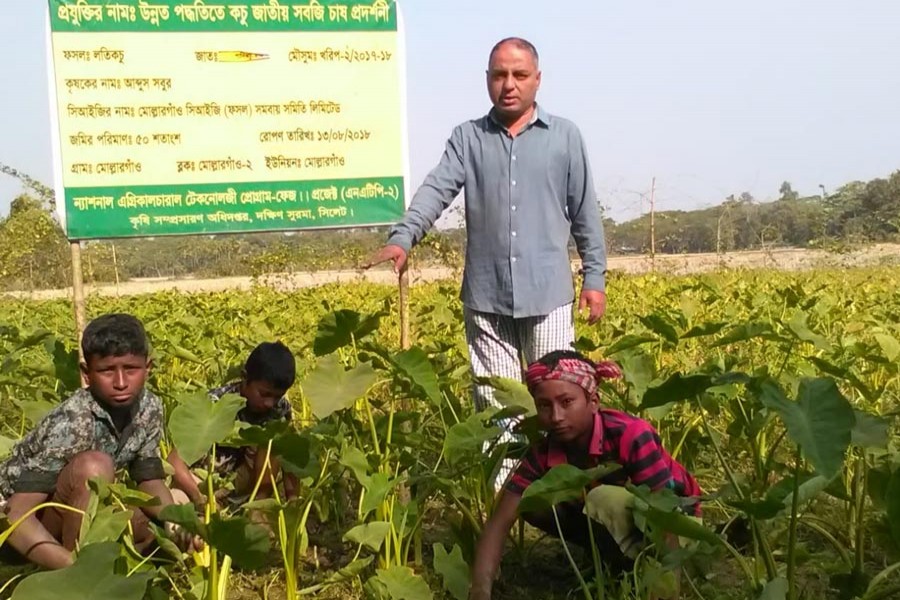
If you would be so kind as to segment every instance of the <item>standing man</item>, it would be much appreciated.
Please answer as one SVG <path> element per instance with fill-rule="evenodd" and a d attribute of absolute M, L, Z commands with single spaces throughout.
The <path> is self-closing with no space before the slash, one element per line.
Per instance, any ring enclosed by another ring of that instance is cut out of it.
<path fill-rule="evenodd" d="M 488 114 L 455 127 L 440 162 L 418 189 L 403 220 L 392 228 L 387 244 L 370 259 L 366 267 L 390 260 L 398 273 L 405 265 L 409 250 L 420 241 L 461 190 L 465 187 L 467 246 L 461 297 L 464 305 L 466 332 L 473 374 L 477 377 L 503 377 L 521 380 L 523 358 L 528 364 L 554 350 L 569 350 L 574 340 L 573 306 L 574 292 L 568 249 L 569 236 L 573 236 L 583 264 L 583 281 L 578 310 L 588 309 L 588 322 L 593 324 L 604 314 L 606 259 L 604 235 L 585 146 L 578 129 L 572 122 L 549 114 L 534 101 L 541 82 L 538 52 L 529 41 L 513 37 L 499 41 L 491 51 L 486 76 L 488 91 L 493 107 Z M 490 385 L 475 385 L 474 398 L 478 411 L 496 403 Z M 501 486 L 509 470 L 504 468 L 496 482 Z"/>

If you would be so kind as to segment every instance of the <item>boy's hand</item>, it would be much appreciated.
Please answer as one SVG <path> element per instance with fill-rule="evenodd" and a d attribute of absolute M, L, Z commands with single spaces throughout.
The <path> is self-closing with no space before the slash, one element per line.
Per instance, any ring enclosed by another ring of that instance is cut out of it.
<path fill-rule="evenodd" d="M 195 508 L 199 511 L 203 511 L 208 503 L 208 499 L 206 495 L 202 493 L 198 492 L 191 500 Z"/>
<path fill-rule="evenodd" d="M 175 523 L 166 522 L 164 528 L 165 533 L 168 538 L 175 543 L 178 548 L 184 552 L 195 551 L 199 551 L 203 549 L 204 545 L 204 541 L 198 536 L 192 534 Z"/>

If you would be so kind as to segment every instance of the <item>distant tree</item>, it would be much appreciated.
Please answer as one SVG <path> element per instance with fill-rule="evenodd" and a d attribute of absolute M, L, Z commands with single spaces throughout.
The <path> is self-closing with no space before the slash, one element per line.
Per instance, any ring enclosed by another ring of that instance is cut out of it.
<path fill-rule="evenodd" d="M 33 289 L 47 287 L 61 287 L 67 285 L 70 270 L 66 239 L 59 225 L 38 199 L 23 194 L 14 199 L 10 207 L 10 214 L 0 222 L 0 279 L 7 287 Z"/>
<path fill-rule="evenodd" d="M 791 183 L 785 180 L 781 185 L 779 191 L 781 201 L 791 201 L 795 200 L 799 198 L 799 194 L 793 190 Z"/>

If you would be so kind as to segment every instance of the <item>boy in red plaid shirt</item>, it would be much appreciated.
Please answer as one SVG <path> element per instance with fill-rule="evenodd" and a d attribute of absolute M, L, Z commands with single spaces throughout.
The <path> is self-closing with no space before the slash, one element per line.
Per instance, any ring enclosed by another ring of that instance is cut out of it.
<path fill-rule="evenodd" d="M 667 453 L 653 427 L 643 419 L 618 411 L 600 407 L 597 391 L 599 380 L 621 376 L 618 367 L 611 362 L 596 364 L 575 351 L 555 351 L 527 367 L 525 380 L 534 399 L 539 425 L 549 434 L 532 446 L 505 484 L 493 513 L 486 524 L 479 539 L 473 568 L 470 598 L 474 600 L 489 599 L 493 582 L 501 560 L 505 539 L 518 516 L 519 503 L 525 489 L 556 465 L 569 463 L 585 470 L 603 463 L 617 463 L 623 467 L 593 483 L 589 495 L 597 497 L 589 516 L 595 521 L 594 536 L 602 558 L 613 570 L 625 569 L 638 552 L 642 539 L 631 517 L 632 495 L 623 487 L 627 481 L 635 485 L 647 485 L 652 491 L 667 488 L 684 497 L 697 497 L 701 492 L 693 476 Z M 587 547 L 590 542 L 584 503 L 566 503 L 556 506 L 565 539 Z M 526 521 L 554 536 L 559 534 L 552 514 L 524 513 Z M 687 509 L 695 516 L 699 516 L 699 504 Z"/>

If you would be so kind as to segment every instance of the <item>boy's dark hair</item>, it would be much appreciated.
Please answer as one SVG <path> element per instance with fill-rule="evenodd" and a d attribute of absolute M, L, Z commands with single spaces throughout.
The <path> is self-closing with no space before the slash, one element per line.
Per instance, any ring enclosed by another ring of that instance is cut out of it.
<path fill-rule="evenodd" d="M 246 382 L 264 381 L 281 390 L 287 390 L 294 384 L 296 373 L 295 359 L 290 350 L 282 342 L 265 342 L 258 345 L 250 354 L 244 366 L 244 374 Z"/>
<path fill-rule="evenodd" d="M 555 350 L 538 359 L 536 362 L 544 365 L 551 370 L 556 368 L 559 362 L 559 361 L 572 359 L 581 361 L 594 367 L 597 365 L 590 359 L 578 352 L 573 350 Z"/>
<path fill-rule="evenodd" d="M 141 321 L 132 315 L 121 313 L 113 313 L 100 316 L 93 320 L 86 326 L 82 336 L 82 353 L 86 362 L 92 357 L 122 356 L 129 354 L 145 357 L 149 357 L 149 346 L 145 330 Z"/>

